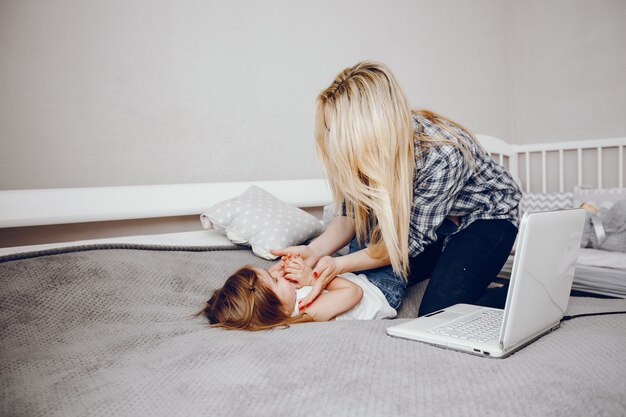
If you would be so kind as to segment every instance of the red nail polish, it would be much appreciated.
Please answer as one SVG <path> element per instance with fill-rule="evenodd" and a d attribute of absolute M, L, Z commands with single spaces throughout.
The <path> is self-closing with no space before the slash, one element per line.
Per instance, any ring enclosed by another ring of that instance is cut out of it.
<path fill-rule="evenodd" d="M 306 306 L 300 305 L 299 308 L 299 310 L 303 310 L 305 307 Z"/>
<path fill-rule="evenodd" d="M 316 279 L 318 277 L 318 273 L 315 271 L 314 270 L 313 275 Z"/>

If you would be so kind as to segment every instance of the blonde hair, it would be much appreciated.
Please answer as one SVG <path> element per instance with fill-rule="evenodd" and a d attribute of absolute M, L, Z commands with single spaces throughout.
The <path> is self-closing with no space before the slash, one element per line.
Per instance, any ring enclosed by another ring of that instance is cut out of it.
<path fill-rule="evenodd" d="M 451 144 L 461 149 L 466 158 L 469 153 L 463 140 L 457 143 L 445 137 L 430 137 L 421 132 L 415 132 L 413 126 L 413 115 L 424 117 L 440 126 L 454 137 L 460 139 L 458 129 L 468 132 L 459 125 L 431 111 L 412 111 L 403 92 L 392 73 L 384 64 L 365 60 L 340 72 L 330 86 L 320 93 L 316 101 L 315 120 L 315 137 L 318 152 L 326 173 L 336 202 L 344 201 L 348 218 L 353 220 L 359 242 L 369 235 L 368 255 L 378 259 L 388 258 L 394 271 L 406 279 L 409 271 L 408 242 L 415 162 L 415 143 L 419 148 Z M 332 121 L 329 128 L 326 124 L 325 112 L 331 113 Z"/>
<path fill-rule="evenodd" d="M 212 295 L 205 305 L 195 316 L 203 315 L 208 319 L 211 326 L 233 330 L 249 330 L 253 331 L 266 330 L 280 326 L 313 321 L 305 312 L 296 317 L 291 317 L 290 313 L 285 310 L 279 298 L 272 289 L 268 288 L 259 277 L 253 266 L 246 265 L 227 278 L 222 287 L 214 291 Z"/>

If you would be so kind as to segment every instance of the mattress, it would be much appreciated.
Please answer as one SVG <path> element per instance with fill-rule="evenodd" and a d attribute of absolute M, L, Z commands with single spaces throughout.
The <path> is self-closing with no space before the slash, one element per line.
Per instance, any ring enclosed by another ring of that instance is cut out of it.
<path fill-rule="evenodd" d="M 55 250 L 72 247 L 87 247 L 101 245 L 126 245 L 145 246 L 168 248 L 172 247 L 189 248 L 205 248 L 227 246 L 233 247 L 236 246 L 221 233 L 212 229 L 208 230 L 174 233 L 143 235 L 118 237 L 86 240 L 14 247 L 0 248 L 0 256 L 5 256 L 15 254 Z"/>
<path fill-rule="evenodd" d="M 572 287 L 575 290 L 583 291 L 588 293 L 612 297 L 626 298 L 626 254 L 618 252 L 609 252 L 595 249 L 581 248 L 579 255 Z M 500 272 L 499 277 L 508 279 L 511 275 L 514 258 L 511 254 Z"/>
<path fill-rule="evenodd" d="M 208 328 L 204 319 L 190 317 L 232 270 L 245 263 L 265 267 L 271 264 L 246 250 L 230 247 L 142 248 L 138 245 L 124 249 L 117 243 L 78 246 L 76 250 L 53 248 L 0 261 L 0 352 L 0 415 L 15 416 L 179 416 L 200 415 L 223 416 L 441 416 L 505 416 L 549 415 L 553 416 L 626 415 L 626 317 L 622 315 L 586 317 L 564 322 L 561 327 L 504 360 L 486 359 L 387 336 L 385 330 L 391 321 L 349 321 L 301 324 L 265 332 L 230 331 Z M 626 301 L 571 297 L 567 314 L 626 310 Z M 415 316 L 424 285 L 411 288 L 394 324 Z"/>
<path fill-rule="evenodd" d="M 619 270 L 608 268 L 583 265 L 577 265 L 576 270 L 575 280 L 572 287 L 573 289 L 601 295 L 626 298 L 626 270 Z"/>

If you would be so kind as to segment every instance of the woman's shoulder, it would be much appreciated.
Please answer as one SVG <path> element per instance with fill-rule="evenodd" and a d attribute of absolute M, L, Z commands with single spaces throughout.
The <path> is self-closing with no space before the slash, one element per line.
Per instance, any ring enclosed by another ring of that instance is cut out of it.
<path fill-rule="evenodd" d="M 474 141 L 471 134 L 460 128 L 459 126 L 444 119 L 439 119 L 433 120 L 417 112 L 413 112 L 412 115 L 413 128 L 415 133 L 416 141 L 418 141 L 424 136 L 435 141 L 439 139 L 453 143 L 467 146 L 473 143 Z"/>
<path fill-rule="evenodd" d="M 417 112 L 413 111 L 412 114 L 412 120 L 413 130 L 417 133 L 425 132 L 426 129 L 432 126 L 432 122 Z"/>
<path fill-rule="evenodd" d="M 418 112 L 412 112 L 413 122 L 416 159 L 417 168 L 442 163 L 442 158 L 450 165 L 454 166 L 461 163 L 467 158 L 479 158 L 480 149 L 472 135 L 458 126 L 443 119 L 438 119 L 434 121 Z"/>
<path fill-rule="evenodd" d="M 455 167 L 464 163 L 466 158 L 459 146 L 449 142 L 427 142 L 416 139 L 415 148 L 415 169 L 423 172 L 432 171 L 439 171 L 448 168 Z"/>

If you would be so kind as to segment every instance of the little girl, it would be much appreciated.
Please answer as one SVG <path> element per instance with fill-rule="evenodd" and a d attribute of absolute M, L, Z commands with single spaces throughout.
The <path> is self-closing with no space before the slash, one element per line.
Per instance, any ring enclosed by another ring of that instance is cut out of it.
<path fill-rule="evenodd" d="M 382 292 L 362 274 L 358 275 L 350 273 L 335 277 L 326 288 L 325 292 L 306 308 L 298 303 L 311 291 L 312 269 L 299 257 L 293 257 L 286 261 L 285 270 L 294 281 L 288 280 L 277 273 L 250 266 L 244 266 L 229 277 L 221 288 L 215 290 L 205 306 L 197 315 L 204 315 L 214 327 L 245 330 L 264 330 L 303 322 L 358 319 L 362 320 L 392 318 L 396 316 L 396 310 L 391 307 Z"/>

